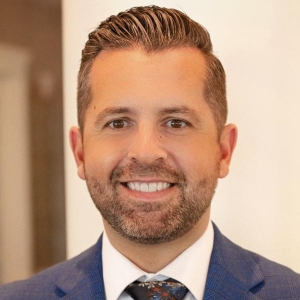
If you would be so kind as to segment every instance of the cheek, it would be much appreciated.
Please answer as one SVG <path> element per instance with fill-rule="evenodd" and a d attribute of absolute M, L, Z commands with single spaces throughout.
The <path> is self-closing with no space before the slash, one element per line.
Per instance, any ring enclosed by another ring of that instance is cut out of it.
<path fill-rule="evenodd" d="M 99 144 L 95 144 L 86 145 L 84 149 L 85 165 L 85 170 L 88 175 L 106 176 L 104 174 L 109 174 L 119 165 L 122 160 L 124 156 L 122 152 L 119 148 L 108 145 L 102 144 L 104 143 Z"/>
<path fill-rule="evenodd" d="M 216 144 L 207 143 L 203 142 L 193 142 L 189 143 L 184 143 L 179 146 L 179 145 L 173 150 L 171 156 L 178 168 L 182 170 L 185 174 L 189 180 L 194 180 L 200 177 L 204 177 L 214 171 L 215 171 L 217 163 L 220 157 L 219 153 L 219 149 Z"/>

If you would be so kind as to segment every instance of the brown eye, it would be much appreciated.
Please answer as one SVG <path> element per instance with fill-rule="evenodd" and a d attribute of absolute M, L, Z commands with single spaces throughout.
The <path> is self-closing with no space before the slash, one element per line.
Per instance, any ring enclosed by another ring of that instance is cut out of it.
<path fill-rule="evenodd" d="M 171 119 L 173 120 L 169 120 L 167 123 L 168 126 L 172 128 L 181 128 L 185 126 L 186 126 L 186 122 L 183 121 L 179 119 Z"/>
<path fill-rule="evenodd" d="M 111 127 L 117 129 L 123 128 L 127 126 L 128 126 L 128 122 L 127 122 L 124 120 L 118 119 L 120 120 L 115 120 L 109 123 L 109 127 Z"/>

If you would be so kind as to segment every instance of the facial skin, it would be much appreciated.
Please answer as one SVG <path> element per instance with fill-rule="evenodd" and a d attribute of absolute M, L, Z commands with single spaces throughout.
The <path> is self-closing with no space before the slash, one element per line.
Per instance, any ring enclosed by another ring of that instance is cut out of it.
<path fill-rule="evenodd" d="M 83 134 L 74 126 L 70 132 L 71 143 L 78 169 L 78 176 L 86 181 L 92 198 L 104 219 L 104 224 L 108 232 L 115 232 L 133 242 L 144 244 L 157 244 L 169 242 L 182 238 L 189 232 L 200 234 L 199 228 L 205 229 L 208 221 L 209 209 L 218 179 L 227 176 L 231 157 L 236 141 L 236 129 L 234 125 L 227 125 L 219 138 L 212 113 L 203 96 L 205 69 L 205 61 L 200 51 L 196 49 L 185 47 L 148 54 L 139 49 L 102 51 L 93 64 L 90 76 L 93 99 L 86 113 Z"/>

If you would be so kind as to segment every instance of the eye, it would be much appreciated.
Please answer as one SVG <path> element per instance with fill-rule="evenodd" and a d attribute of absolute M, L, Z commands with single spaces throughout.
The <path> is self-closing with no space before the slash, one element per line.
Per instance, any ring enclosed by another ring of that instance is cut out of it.
<path fill-rule="evenodd" d="M 184 121 L 179 119 L 172 119 L 170 120 L 166 123 L 168 127 L 175 128 L 182 128 L 186 126 L 187 124 L 188 123 Z"/>
<path fill-rule="evenodd" d="M 114 120 L 109 123 L 108 122 L 108 126 L 114 129 L 121 129 L 126 127 L 130 125 L 129 124 L 127 121 L 120 119 L 116 119 L 118 120 Z"/>

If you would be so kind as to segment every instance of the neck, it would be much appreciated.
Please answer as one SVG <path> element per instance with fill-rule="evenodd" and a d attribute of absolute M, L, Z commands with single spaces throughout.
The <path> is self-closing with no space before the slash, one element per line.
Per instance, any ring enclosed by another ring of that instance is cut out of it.
<path fill-rule="evenodd" d="M 209 221 L 209 209 L 202 217 L 200 221 L 187 233 L 184 236 L 173 241 L 164 243 L 151 245 L 147 244 L 142 244 L 131 241 L 125 238 L 118 233 L 104 220 L 103 221 L 106 233 L 111 244 L 123 255 L 144 271 L 148 273 L 156 273 L 164 268 L 174 260 L 184 251 L 194 243 L 202 236 L 206 229 Z"/>

